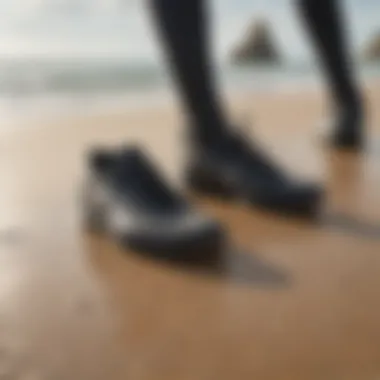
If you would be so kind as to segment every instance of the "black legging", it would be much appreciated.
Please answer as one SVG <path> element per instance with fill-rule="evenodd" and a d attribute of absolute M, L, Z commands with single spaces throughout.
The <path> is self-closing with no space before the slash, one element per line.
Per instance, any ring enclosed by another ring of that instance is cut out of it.
<path fill-rule="evenodd" d="M 359 89 L 352 67 L 351 55 L 348 48 L 346 39 L 347 33 L 345 29 L 346 25 L 340 0 L 298 0 L 298 7 L 305 26 L 319 53 L 322 63 L 335 105 L 344 111 L 359 107 L 360 100 Z"/>
<path fill-rule="evenodd" d="M 150 0 L 154 16 L 177 82 L 185 110 L 199 137 L 205 139 L 226 128 L 227 122 L 213 76 L 209 44 L 207 12 L 204 0 Z M 343 110 L 358 106 L 359 102 L 359 92 L 350 68 L 351 64 L 344 33 L 339 0 L 298 0 L 297 5 L 319 53 L 326 73 L 335 105 Z"/>

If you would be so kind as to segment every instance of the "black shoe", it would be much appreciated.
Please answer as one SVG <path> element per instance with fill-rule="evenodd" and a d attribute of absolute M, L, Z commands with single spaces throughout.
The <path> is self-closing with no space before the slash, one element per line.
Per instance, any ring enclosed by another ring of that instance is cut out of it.
<path fill-rule="evenodd" d="M 364 130 L 363 125 L 364 124 L 363 119 L 362 112 L 354 108 L 346 110 L 339 118 L 339 121 L 331 141 L 333 147 L 339 149 L 359 151 L 363 150 L 365 146 Z"/>
<path fill-rule="evenodd" d="M 138 149 L 129 149 L 116 154 L 98 152 L 92 155 L 90 162 L 90 176 L 85 194 L 86 213 L 88 226 L 93 230 L 100 231 L 107 231 L 129 247 L 135 250 L 159 254 L 163 257 L 171 258 L 175 255 L 182 254 L 179 259 L 191 259 L 209 252 L 214 255 L 222 241 L 223 234 L 219 225 L 197 212 L 180 196 L 168 187 L 148 159 Z"/>
<path fill-rule="evenodd" d="M 319 208 L 322 192 L 318 187 L 310 184 L 303 184 L 291 179 L 260 153 L 258 149 L 247 143 L 243 136 L 230 134 L 219 139 L 214 144 L 203 144 L 195 143 L 187 173 L 187 182 L 190 188 L 201 193 L 226 197 L 232 197 L 247 201 L 255 205 L 278 212 L 303 216 L 315 216 Z"/>

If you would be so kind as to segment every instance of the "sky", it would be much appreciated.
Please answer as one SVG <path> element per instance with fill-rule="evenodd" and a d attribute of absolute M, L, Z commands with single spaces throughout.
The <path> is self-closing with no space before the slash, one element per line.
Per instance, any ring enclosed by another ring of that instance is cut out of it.
<path fill-rule="evenodd" d="M 146 11 L 146 0 L 0 0 L 0 55 L 13 56 L 96 57 L 127 58 L 131 60 L 158 60 L 160 56 L 155 34 Z M 272 23 L 280 48 L 288 59 L 309 59 L 312 54 L 297 18 L 293 0 L 211 0 L 211 7 L 213 12 L 215 51 L 218 57 L 226 57 L 234 44 L 239 40 L 247 26 L 254 17 L 265 17 Z M 380 0 L 341 0 L 347 10 L 353 46 L 358 50 L 375 32 L 380 30 Z"/>

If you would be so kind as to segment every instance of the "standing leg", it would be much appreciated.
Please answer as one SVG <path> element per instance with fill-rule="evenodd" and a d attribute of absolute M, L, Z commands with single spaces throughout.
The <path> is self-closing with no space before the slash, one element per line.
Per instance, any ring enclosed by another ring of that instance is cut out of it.
<path fill-rule="evenodd" d="M 312 185 L 299 183 L 287 176 L 255 147 L 249 144 L 247 139 L 232 130 L 225 116 L 218 92 L 215 86 L 209 53 L 210 49 L 207 29 L 208 25 L 204 0 L 151 0 L 153 14 L 170 62 L 173 73 L 188 117 L 193 126 L 192 133 L 195 138 L 191 143 L 192 157 L 188 165 L 187 176 L 188 183 L 193 189 L 210 194 L 229 194 L 277 211 L 301 213 L 314 213 L 319 203 L 320 195 L 319 189 Z"/>
<path fill-rule="evenodd" d="M 362 102 L 359 86 L 354 75 L 350 53 L 347 44 L 342 11 L 338 0 L 298 0 L 300 12 L 315 45 L 320 55 L 322 64 L 327 77 L 333 99 L 333 106 L 337 113 L 338 121 L 333 141 L 335 146 L 339 147 L 360 148 L 362 141 L 362 121 L 363 117 Z"/>
<path fill-rule="evenodd" d="M 204 140 L 210 140 L 225 128 L 225 117 L 210 66 L 207 11 L 203 0 L 190 0 L 186 1 L 174 0 L 155 0 L 151 2 L 157 26 L 161 36 L 178 85 L 183 104 L 188 117 L 197 138 Z"/>

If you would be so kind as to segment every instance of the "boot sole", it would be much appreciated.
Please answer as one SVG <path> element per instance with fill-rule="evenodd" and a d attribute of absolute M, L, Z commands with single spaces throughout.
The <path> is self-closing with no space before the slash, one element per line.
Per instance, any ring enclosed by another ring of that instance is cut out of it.
<path fill-rule="evenodd" d="M 87 194 L 88 198 L 84 200 L 84 225 L 86 230 L 93 234 L 109 236 L 124 248 L 130 250 L 149 256 L 153 256 L 160 259 L 175 261 L 196 261 L 203 260 L 208 261 L 217 258 L 225 245 L 225 234 L 221 226 L 217 224 L 211 224 L 206 228 L 193 235 L 190 234 L 180 239 L 174 239 L 164 240 L 155 239 L 148 235 L 144 236 L 118 232 L 112 230 L 108 210 L 104 207 L 91 200 L 91 196 Z"/>
<path fill-rule="evenodd" d="M 188 188 L 192 191 L 199 194 L 217 198 L 223 200 L 234 201 L 239 200 L 258 208 L 274 212 L 285 215 L 309 218 L 315 218 L 318 216 L 323 194 L 323 192 L 318 189 L 302 194 L 297 197 L 290 197 L 281 199 L 271 200 L 259 199 L 251 195 L 240 193 L 219 181 L 211 180 L 209 177 L 203 176 L 189 172 L 186 181 Z"/>

